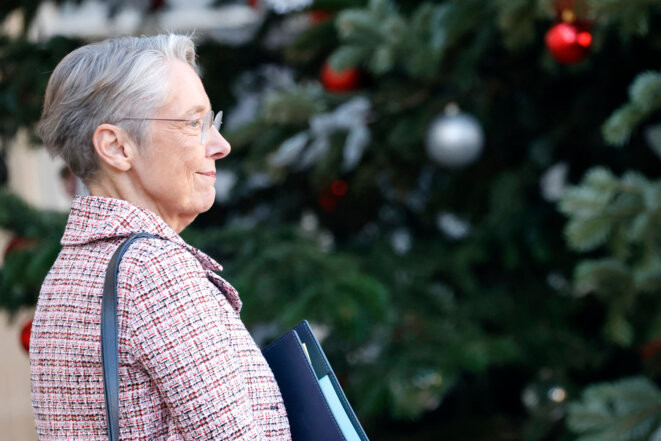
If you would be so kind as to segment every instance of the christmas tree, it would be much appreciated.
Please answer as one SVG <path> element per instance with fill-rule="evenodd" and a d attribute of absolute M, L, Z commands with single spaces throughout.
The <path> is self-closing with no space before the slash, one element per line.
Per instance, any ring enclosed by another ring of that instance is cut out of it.
<path fill-rule="evenodd" d="M 231 44 L 200 34 L 198 52 L 205 85 L 213 103 L 225 109 L 224 134 L 234 147 L 230 156 L 219 163 L 217 204 L 183 233 L 185 239 L 216 257 L 244 300 L 243 318 L 261 345 L 304 318 L 313 323 L 360 419 L 373 439 L 520 440 L 649 440 L 661 438 L 661 392 L 657 385 L 661 368 L 661 181 L 657 180 L 661 150 L 661 3 L 649 0 L 443 0 L 422 2 L 389 0 L 261 0 L 248 2 L 260 23 Z M 0 7 L 0 18 L 21 7 L 27 22 L 23 36 L 0 38 L 0 130 L 4 150 L 19 127 L 32 127 L 38 118 L 47 74 L 62 56 L 83 42 L 60 37 L 34 42 L 25 37 L 37 3 L 17 1 Z M 0 307 L 12 310 L 35 303 L 40 282 L 56 254 L 66 215 L 35 210 L 4 189 L 0 194 L 0 226 L 17 236 L 0 272 Z M 152 1 L 143 13 L 154 18 L 165 5 Z"/>

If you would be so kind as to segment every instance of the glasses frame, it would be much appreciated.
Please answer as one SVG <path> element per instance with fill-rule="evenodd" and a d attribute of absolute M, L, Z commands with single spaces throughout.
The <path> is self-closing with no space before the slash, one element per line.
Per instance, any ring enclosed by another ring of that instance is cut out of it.
<path fill-rule="evenodd" d="M 205 114 L 202 120 L 201 135 L 201 142 L 204 146 L 206 140 L 206 136 L 212 125 L 219 132 L 222 125 L 223 111 L 219 111 L 216 115 L 213 110 L 211 110 Z M 116 122 L 120 122 L 126 120 L 151 121 L 161 121 L 184 122 L 192 123 L 199 118 L 186 119 L 166 118 L 146 118 L 128 117 L 124 117 Z"/>

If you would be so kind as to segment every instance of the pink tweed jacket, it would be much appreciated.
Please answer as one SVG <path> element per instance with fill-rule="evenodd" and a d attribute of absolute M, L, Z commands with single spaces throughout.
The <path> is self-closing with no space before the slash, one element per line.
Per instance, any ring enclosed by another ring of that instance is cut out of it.
<path fill-rule="evenodd" d="M 63 247 L 42 286 L 33 323 L 30 350 L 33 411 L 39 440 L 107 440 L 107 433 L 100 350 L 100 313 L 103 283 L 108 262 L 118 245 L 132 232 L 147 232 L 159 237 L 155 239 L 140 239 L 131 246 L 121 261 L 118 279 L 118 307 L 120 402 L 120 435 L 122 440 L 291 440 L 289 425 L 281 395 L 270 368 L 240 319 L 241 302 L 235 289 L 215 272 L 223 268 L 202 252 L 189 245 L 155 214 L 124 201 L 98 197 L 78 197 L 74 200 L 62 242 Z"/>

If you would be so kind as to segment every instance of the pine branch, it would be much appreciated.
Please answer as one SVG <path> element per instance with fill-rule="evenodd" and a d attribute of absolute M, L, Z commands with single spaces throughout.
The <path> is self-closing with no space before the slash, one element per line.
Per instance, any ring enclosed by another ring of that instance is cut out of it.
<path fill-rule="evenodd" d="M 638 75 L 629 88 L 629 93 L 630 101 L 615 111 L 613 113 L 604 124 L 602 128 L 602 133 L 607 143 L 616 146 L 622 146 L 627 142 L 633 132 L 643 121 L 661 108 L 661 72 L 648 71 Z"/>
<path fill-rule="evenodd" d="M 659 3 L 655 0 L 588 0 L 590 18 L 597 19 L 605 17 L 614 23 L 620 28 L 620 32 L 623 37 L 627 39 L 630 35 L 639 36 L 644 36 L 648 34 L 650 30 L 650 22 L 652 14 L 659 11 Z"/>
<path fill-rule="evenodd" d="M 9 231 L 24 243 L 16 249 L 6 254 L 4 265 L 0 270 L 0 308 L 4 309 L 13 314 L 22 307 L 35 305 L 42 282 L 60 250 L 59 240 L 64 230 L 66 215 L 62 213 L 38 210 L 32 207 L 5 189 L 0 189 L 0 228 Z"/>
<path fill-rule="evenodd" d="M 581 401 L 573 403 L 569 406 L 568 424 L 571 429 L 581 435 L 579 441 L 640 440 L 648 440 L 651 434 L 661 426 L 661 393 L 655 384 L 643 377 L 636 378 L 624 379 L 614 383 L 604 383 L 591 386 L 584 391 Z"/>
<path fill-rule="evenodd" d="M 565 229 L 565 236 L 570 247 L 579 252 L 585 252 L 603 249 L 607 254 L 606 258 L 583 260 L 575 267 L 574 286 L 579 293 L 595 293 L 608 305 L 609 314 L 603 328 L 609 340 L 623 346 L 630 346 L 644 330 L 637 330 L 633 327 L 631 318 L 632 312 L 638 303 L 639 294 L 658 293 L 661 279 L 661 237 L 659 233 L 659 221 L 661 214 L 661 181 L 651 181 L 637 173 L 629 172 L 619 179 L 606 169 L 593 167 L 586 175 L 580 185 L 568 188 L 559 203 L 559 208 L 569 219 Z"/>
<path fill-rule="evenodd" d="M 59 240 L 64 230 L 67 215 L 59 212 L 44 210 L 40 210 L 31 206 L 5 188 L 0 187 L 0 228 L 10 231 L 17 235 L 30 239 L 45 239 L 50 240 L 55 239 Z"/>
<path fill-rule="evenodd" d="M 484 17 L 485 9 L 481 3 L 473 0 L 460 2 L 448 2 L 440 4 L 424 3 L 417 7 L 408 18 L 399 13 L 394 3 L 388 0 L 371 0 L 366 8 L 357 8 L 345 10 L 340 13 L 336 22 L 339 36 L 344 45 L 339 47 L 331 56 L 330 61 L 333 68 L 342 69 L 363 65 L 374 74 L 380 76 L 399 68 L 415 79 L 430 80 L 436 75 L 445 52 L 474 31 Z"/>

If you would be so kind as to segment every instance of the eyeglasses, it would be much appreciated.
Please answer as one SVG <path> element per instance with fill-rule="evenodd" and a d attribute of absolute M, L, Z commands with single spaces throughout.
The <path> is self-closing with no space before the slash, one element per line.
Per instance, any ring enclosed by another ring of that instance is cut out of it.
<path fill-rule="evenodd" d="M 201 122 L 199 118 L 189 119 L 156 118 L 141 118 L 127 117 L 121 118 L 118 122 L 125 120 L 142 120 L 165 121 L 186 122 L 188 126 L 193 129 L 197 129 L 201 127 L 201 143 L 205 144 L 207 134 L 213 124 L 217 131 L 219 131 L 221 127 L 222 123 L 223 111 L 219 111 L 216 115 L 213 111 L 208 111 L 203 118 Z"/>

